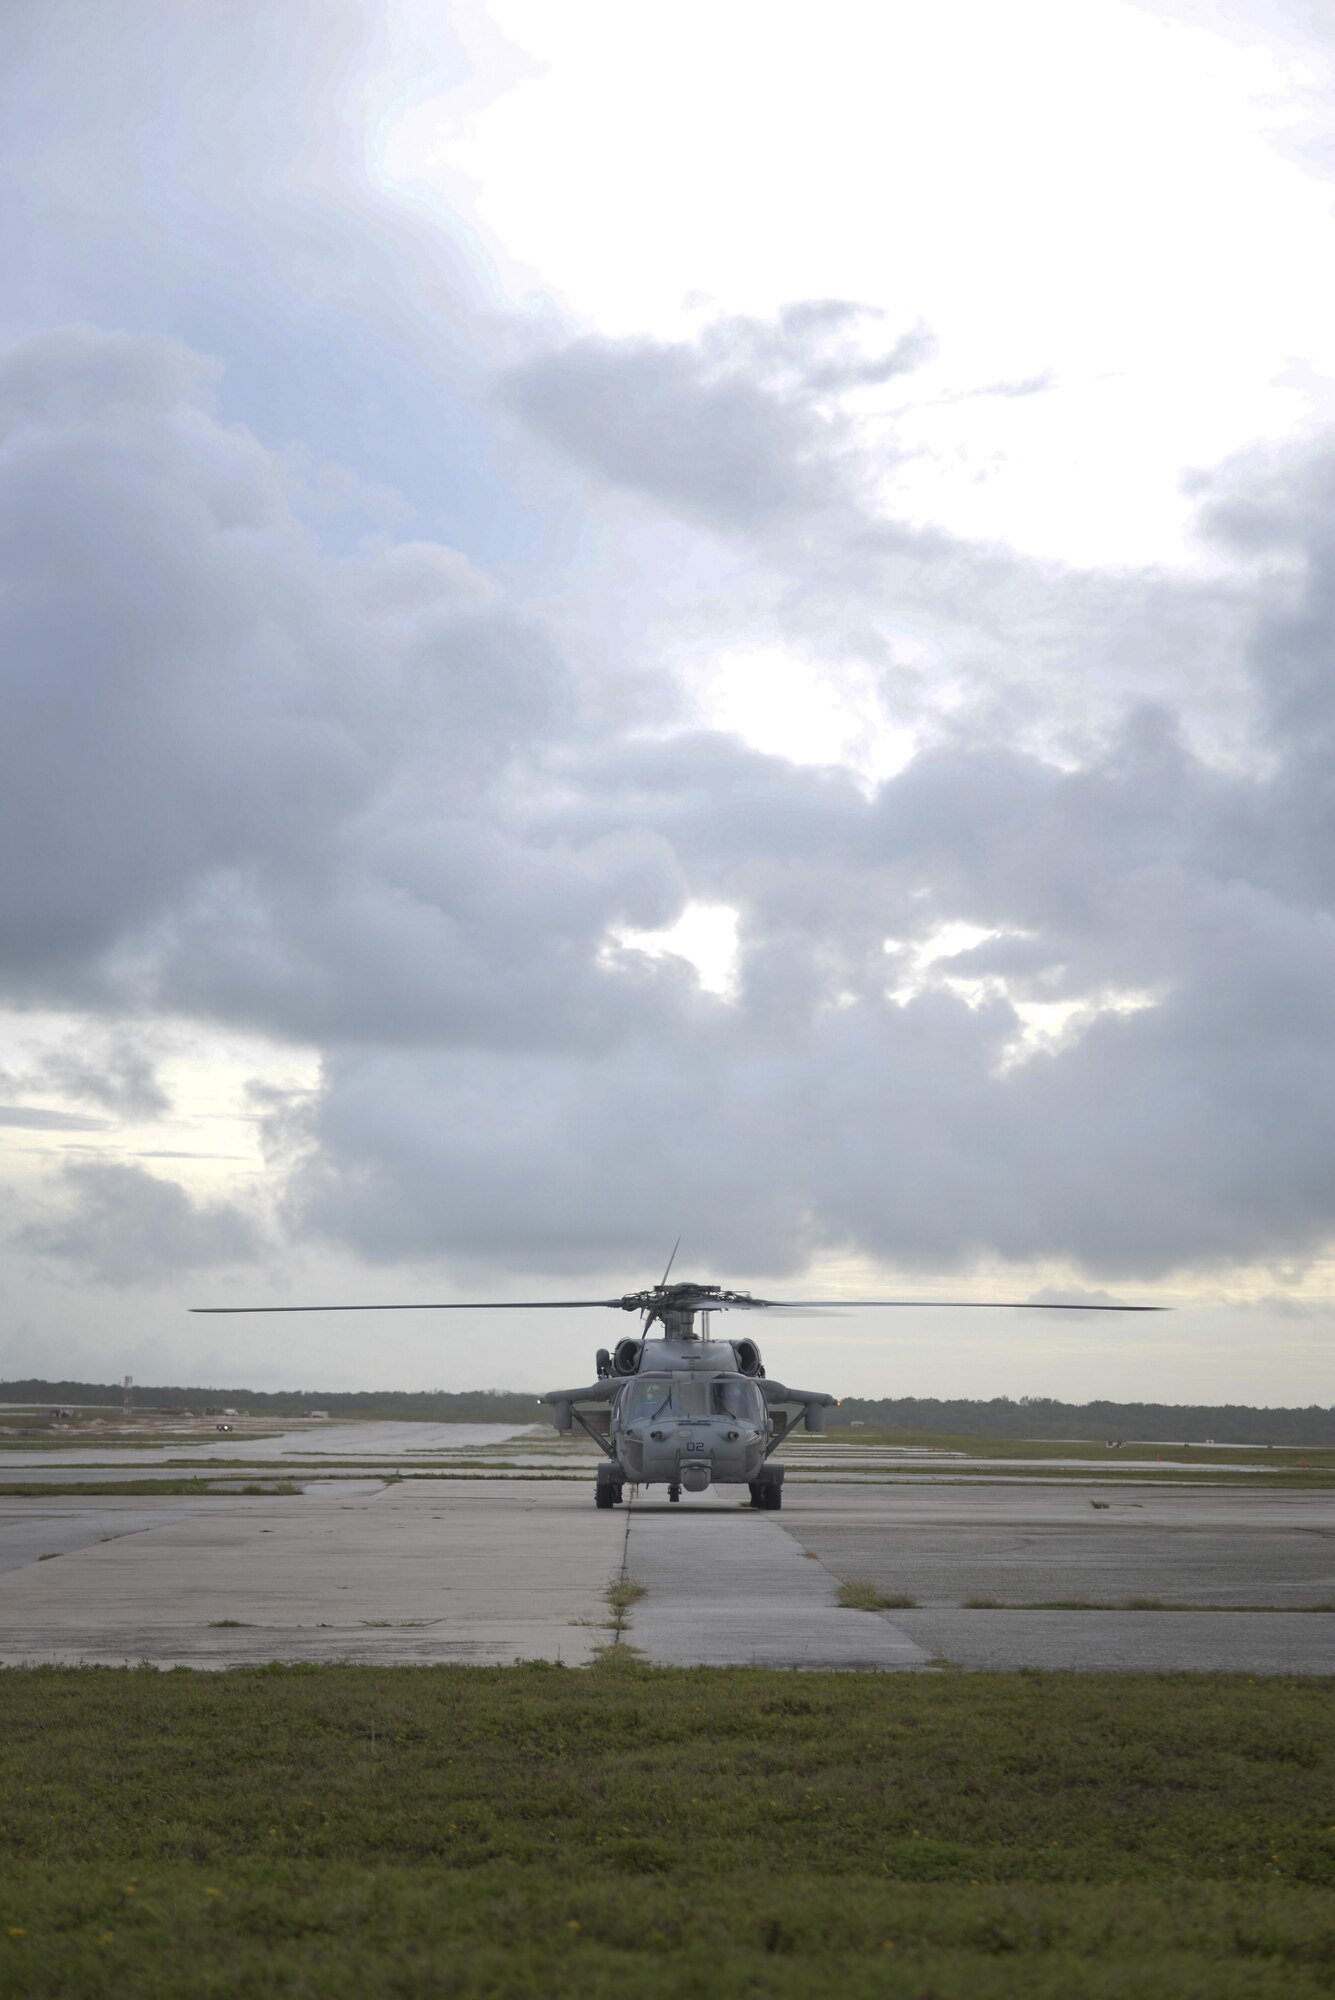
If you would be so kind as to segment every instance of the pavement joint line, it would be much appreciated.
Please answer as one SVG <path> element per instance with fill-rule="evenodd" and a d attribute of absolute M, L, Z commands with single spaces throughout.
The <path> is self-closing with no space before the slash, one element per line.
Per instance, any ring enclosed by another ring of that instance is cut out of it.
<path fill-rule="evenodd" d="M 814 1550 L 807 1548 L 793 1528 L 782 1521 L 765 1524 L 774 1527 L 787 1536 L 800 1551 L 804 1559 L 813 1561 L 828 1580 L 832 1590 L 831 1609 L 840 1608 L 837 1601 L 838 1587 L 841 1581 L 837 1575 Z"/>
<path fill-rule="evenodd" d="M 634 1504 L 638 1488 L 630 1485 L 626 1505 L 626 1518 L 622 1549 L 622 1559 L 618 1582 L 624 1587 L 630 1583 L 629 1566 L 630 1539 Z M 611 1650 L 616 1650 L 622 1645 L 624 1630 L 629 1620 L 629 1606 L 623 1602 L 616 1608 L 616 1623 Z"/>

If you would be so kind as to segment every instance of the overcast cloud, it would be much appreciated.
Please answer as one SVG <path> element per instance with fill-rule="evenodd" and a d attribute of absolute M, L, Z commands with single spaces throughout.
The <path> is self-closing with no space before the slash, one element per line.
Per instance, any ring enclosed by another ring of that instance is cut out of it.
<path fill-rule="evenodd" d="M 63 1354 L 65 1286 L 154 1299 L 164 1328 L 208 1274 L 238 1298 L 323 1255 L 377 1293 L 575 1273 L 632 1283 L 681 1229 L 693 1264 L 732 1281 L 845 1268 L 947 1279 L 1010 1264 L 1018 1282 L 1320 1298 L 1335 1225 L 1335 536 L 1335 447 L 1319 398 L 1211 458 L 1144 469 L 1162 547 L 1131 561 L 1110 512 L 1102 557 L 1083 528 L 1063 555 L 1048 524 L 1010 539 L 980 522 L 975 488 L 1052 462 L 1052 423 L 1073 425 L 1072 489 L 1130 476 L 1095 444 L 1097 367 L 1083 384 L 1054 299 L 1033 301 L 1035 370 L 1009 341 L 967 356 L 934 296 L 831 289 L 798 238 L 782 295 L 695 300 L 672 324 L 606 325 L 531 264 L 430 183 L 386 177 L 385 106 L 459 92 L 480 113 L 525 73 L 508 8 L 461 16 L 459 41 L 409 8 L 290 9 L 281 36 L 244 9 L 221 39 L 143 0 L 122 58 L 81 10 L 17 10 L 13 62 L 67 114 L 32 146 L 51 212 L 49 241 L 15 239 L 24 272 L 0 354 L 0 747 L 0 1125 L 49 1149 L 12 1154 L 8 1314 Z M 107 91 L 89 128 L 78 121 L 98 63 L 133 64 L 159 32 L 182 100 Z M 736 956 L 704 974 L 661 937 L 699 905 L 736 914 Z M 158 243 L 129 127 L 142 116 L 172 190 Z M 268 51 L 228 128 L 209 51 L 231 72 L 251 46 Z M 822 753 L 820 718 L 861 703 L 858 751 Z M 988 464 L 952 427 L 987 407 Z M 1192 27 L 1233 52 L 1237 8 Z M 1091 36 L 1145 12 L 1107 0 Z M 1296 1367 L 1320 1396 L 1319 1330 Z M 238 1117 L 252 1150 L 228 1178 Z M 61 1131 L 104 1150 L 62 1156 Z"/>

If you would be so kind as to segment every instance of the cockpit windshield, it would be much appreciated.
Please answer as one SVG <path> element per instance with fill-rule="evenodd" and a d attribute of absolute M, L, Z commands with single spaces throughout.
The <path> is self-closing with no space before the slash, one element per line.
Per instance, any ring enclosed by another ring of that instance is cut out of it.
<path fill-rule="evenodd" d="M 764 1428 L 764 1403 L 756 1382 L 739 1377 L 718 1379 L 680 1377 L 675 1384 L 670 1376 L 637 1378 L 624 1390 L 620 1413 L 622 1423 L 649 1422 L 672 1415 L 679 1419 L 722 1417 Z"/>
<path fill-rule="evenodd" d="M 749 1379 L 735 1378 L 716 1382 L 713 1385 L 713 1413 L 760 1426 L 763 1408 L 761 1394 L 756 1384 Z"/>
<path fill-rule="evenodd" d="M 669 1413 L 672 1402 L 672 1383 L 669 1377 L 635 1379 L 626 1392 L 622 1412 L 623 1422 L 650 1421 Z"/>

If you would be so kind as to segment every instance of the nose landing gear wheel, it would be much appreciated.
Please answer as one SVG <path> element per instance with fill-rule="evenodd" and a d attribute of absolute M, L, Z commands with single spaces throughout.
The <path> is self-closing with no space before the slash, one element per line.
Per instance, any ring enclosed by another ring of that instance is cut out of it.
<path fill-rule="evenodd" d="M 673 1483 L 668 1486 L 668 1498 L 670 1502 L 679 1502 L 681 1495 L 681 1487 L 677 1484 Z"/>
<path fill-rule="evenodd" d="M 610 1484 L 599 1482 L 595 1489 L 595 1503 L 597 1508 L 602 1509 L 611 1508 L 615 1503 L 615 1490 Z"/>

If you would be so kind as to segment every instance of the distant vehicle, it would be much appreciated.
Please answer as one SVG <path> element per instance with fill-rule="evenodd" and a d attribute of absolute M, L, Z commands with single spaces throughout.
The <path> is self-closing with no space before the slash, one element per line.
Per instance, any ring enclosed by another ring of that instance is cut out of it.
<path fill-rule="evenodd" d="M 216 1432 L 233 1432 L 234 1426 L 229 1422 L 220 1422 L 215 1426 Z"/>
<path fill-rule="evenodd" d="M 670 1503 L 714 1485 L 745 1485 L 755 1507 L 780 1509 L 784 1468 L 771 1462 L 774 1453 L 800 1421 L 809 1433 L 824 1430 L 824 1410 L 837 1401 L 830 1393 L 793 1389 L 767 1379 L 759 1348 L 752 1339 L 712 1340 L 707 1326 L 712 1312 L 822 1310 L 850 1307 L 923 1307 L 1013 1304 L 1028 1310 L 1155 1311 L 1157 1307 L 1029 1301 L 1008 1302 L 877 1300 L 773 1301 L 705 1282 L 669 1282 L 675 1247 L 662 1281 L 648 1289 L 614 1298 L 552 1301 L 431 1302 L 420 1309 L 409 1304 L 198 1308 L 194 1312 L 227 1313 L 419 1309 L 508 1310 L 609 1308 L 641 1314 L 641 1332 L 596 1353 L 597 1383 L 546 1393 L 557 1432 L 569 1433 L 577 1423 L 604 1454 L 596 1474 L 595 1503 L 603 1509 L 622 1501 L 625 1486 L 665 1485 Z M 648 1337 L 655 1323 L 663 1327 L 661 1338 Z"/>

